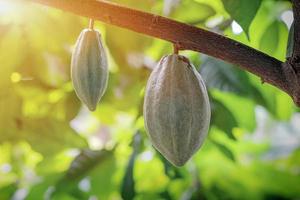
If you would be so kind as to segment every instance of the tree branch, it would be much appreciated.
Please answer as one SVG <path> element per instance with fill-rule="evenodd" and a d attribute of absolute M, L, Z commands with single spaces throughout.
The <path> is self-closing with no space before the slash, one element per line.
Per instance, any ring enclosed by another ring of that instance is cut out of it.
<path fill-rule="evenodd" d="M 300 0 L 292 0 L 293 7 L 294 21 L 294 33 L 293 50 L 292 57 L 288 57 L 286 62 L 284 63 L 283 68 L 284 73 L 288 83 L 289 92 L 288 92 L 293 99 L 296 104 L 300 107 Z"/>
<path fill-rule="evenodd" d="M 282 62 L 261 52 L 236 41 L 214 33 L 170 19 L 160 16 L 132 9 L 113 3 L 101 0 L 30 0 L 30 1 L 72 12 L 79 15 L 99 20 L 103 22 L 121 27 L 140 33 L 165 40 L 174 43 L 181 50 L 191 50 L 207 54 L 226 61 L 232 63 L 239 65 L 241 68 L 259 76 L 263 81 L 271 84 L 286 92 L 293 97 L 290 86 L 286 78 L 286 73 L 284 73 L 284 66 Z M 293 1 L 297 2 L 300 0 L 295 0 Z"/>
<path fill-rule="evenodd" d="M 294 44 L 293 57 L 298 57 L 299 60 L 300 58 L 300 1 L 298 0 L 293 0 L 293 5 L 294 23 Z"/>

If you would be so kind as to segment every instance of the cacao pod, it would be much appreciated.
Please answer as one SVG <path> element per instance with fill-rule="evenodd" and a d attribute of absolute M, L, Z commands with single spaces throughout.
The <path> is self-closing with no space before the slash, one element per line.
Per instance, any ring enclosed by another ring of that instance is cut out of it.
<path fill-rule="evenodd" d="M 106 90 L 107 86 L 108 78 L 108 70 L 106 53 L 101 41 L 101 36 L 99 32 L 95 30 L 91 29 L 84 29 L 77 40 L 72 56 L 71 65 L 71 76 L 74 88 L 77 95 L 82 102 L 93 112 L 96 108 L 98 103 Z"/>
<path fill-rule="evenodd" d="M 181 166 L 185 164 L 195 152 L 199 149 L 207 135 L 211 114 L 210 105 L 206 88 L 203 80 L 200 75 L 186 57 L 175 54 L 163 57 L 151 74 L 146 87 L 144 105 L 144 114 L 145 126 L 153 146 L 169 161 L 176 166 Z"/>

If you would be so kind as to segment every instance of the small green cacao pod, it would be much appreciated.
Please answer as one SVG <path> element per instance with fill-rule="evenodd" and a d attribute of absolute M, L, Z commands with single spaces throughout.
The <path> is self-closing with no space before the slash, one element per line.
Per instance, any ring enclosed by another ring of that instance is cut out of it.
<path fill-rule="evenodd" d="M 147 84 L 145 92 L 144 113 L 145 126 L 153 146 L 168 160 L 176 166 L 183 166 L 200 147 L 207 135 L 210 121 L 211 113 L 209 99 L 205 85 L 200 75 L 186 57 L 175 54 L 163 57 L 151 74 Z"/>
<path fill-rule="evenodd" d="M 82 102 L 92 111 L 96 110 L 97 105 L 101 98 L 105 92 L 107 87 L 108 77 L 108 67 L 106 53 L 101 41 L 101 36 L 99 32 L 95 30 L 91 29 L 84 29 L 81 33 L 76 43 L 75 48 L 72 55 L 71 66 L 71 76 L 73 83 L 74 88 L 77 95 Z"/>

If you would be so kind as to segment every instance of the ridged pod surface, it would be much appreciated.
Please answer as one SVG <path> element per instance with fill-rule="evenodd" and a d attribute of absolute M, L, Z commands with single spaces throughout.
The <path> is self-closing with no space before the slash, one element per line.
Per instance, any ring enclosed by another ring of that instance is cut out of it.
<path fill-rule="evenodd" d="M 74 88 L 77 95 L 82 102 L 92 111 L 96 110 L 97 105 L 101 98 L 105 92 L 107 87 L 108 77 L 108 70 L 106 53 L 101 41 L 101 36 L 99 32 L 95 30 L 91 29 L 84 29 L 77 40 L 72 56 L 71 65 L 71 76 L 73 83 Z"/>
<path fill-rule="evenodd" d="M 211 114 L 210 105 L 206 88 L 204 83 L 200 75 L 186 57 L 175 54 L 163 57 L 151 74 L 147 84 L 145 92 L 144 113 L 145 126 L 153 146 L 169 161 L 176 166 L 183 166 L 200 147 L 207 135 Z"/>

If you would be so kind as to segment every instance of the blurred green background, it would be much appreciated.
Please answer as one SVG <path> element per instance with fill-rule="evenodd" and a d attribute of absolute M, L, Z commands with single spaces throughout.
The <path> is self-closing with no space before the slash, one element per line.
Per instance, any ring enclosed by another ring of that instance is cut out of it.
<path fill-rule="evenodd" d="M 66 200 L 80 199 L 93 200 L 113 200 L 126 199 L 144 200 L 163 199 L 169 200 L 228 199 L 300 199 L 300 114 L 289 96 L 268 84 L 262 84 L 259 78 L 230 64 L 196 52 L 186 51 L 180 53 L 190 58 L 205 80 L 209 91 L 212 110 L 212 117 L 209 135 L 202 147 L 183 168 L 175 168 L 156 152 L 151 145 L 144 128 L 142 113 L 144 89 L 148 76 L 157 62 L 163 55 L 172 53 L 172 44 L 115 27 L 96 22 L 95 26 L 101 33 L 109 55 L 110 75 L 108 89 L 96 112 L 92 113 L 77 99 L 70 80 L 70 63 L 71 53 L 77 38 L 82 29 L 88 26 L 88 19 L 65 12 L 25 1 L 0 0 L 0 199 L 29 200 L 45 199 Z M 168 17 L 227 36 L 284 61 L 289 31 L 292 21 L 291 2 L 286 0 L 173 0 L 117 0 L 118 3 Z"/>

